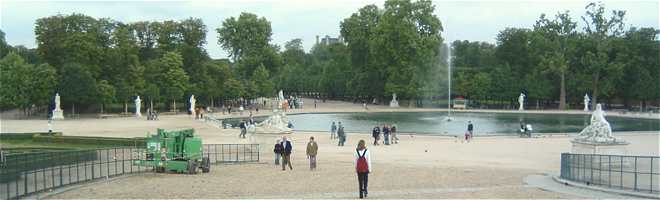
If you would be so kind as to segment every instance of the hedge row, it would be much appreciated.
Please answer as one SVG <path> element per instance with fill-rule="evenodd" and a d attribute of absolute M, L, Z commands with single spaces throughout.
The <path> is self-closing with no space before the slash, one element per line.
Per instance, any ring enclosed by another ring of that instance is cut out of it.
<path fill-rule="evenodd" d="M 54 132 L 50 133 L 46 132 L 34 132 L 30 133 L 0 133 L 0 140 L 25 140 L 32 139 L 32 137 L 36 135 L 45 136 L 50 136 L 48 135 L 57 136 L 62 136 L 62 132 Z"/>
<path fill-rule="evenodd" d="M 121 146 L 140 147 L 144 147 L 146 138 L 141 137 L 131 138 L 120 138 L 98 137 L 76 136 L 51 136 L 35 135 L 32 139 L 33 142 L 51 143 L 72 144 L 95 144 L 101 146 L 108 146 L 117 147 Z"/>

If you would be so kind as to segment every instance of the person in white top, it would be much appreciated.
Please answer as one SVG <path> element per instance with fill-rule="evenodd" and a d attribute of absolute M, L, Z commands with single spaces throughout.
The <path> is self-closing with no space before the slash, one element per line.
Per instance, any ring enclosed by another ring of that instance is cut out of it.
<path fill-rule="evenodd" d="M 365 140 L 360 140 L 358 144 L 354 155 L 355 159 L 356 171 L 358 176 L 359 188 L 359 198 L 363 198 L 367 197 L 367 191 L 368 175 L 372 170 L 372 166 L 370 156 L 370 151 L 367 150 Z"/>

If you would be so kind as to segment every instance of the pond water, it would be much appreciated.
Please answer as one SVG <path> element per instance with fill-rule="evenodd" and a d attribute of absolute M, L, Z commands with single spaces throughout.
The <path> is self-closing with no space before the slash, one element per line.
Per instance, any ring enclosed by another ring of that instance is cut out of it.
<path fill-rule="evenodd" d="M 452 113 L 453 121 L 448 122 L 443 120 L 446 116 L 446 112 L 377 112 L 375 113 L 335 113 L 301 114 L 289 115 L 288 117 L 298 131 L 330 131 L 331 121 L 341 121 L 347 132 L 360 132 L 369 133 L 376 124 L 382 127 L 383 123 L 396 124 L 400 133 L 434 134 L 461 135 L 466 131 L 468 121 L 472 121 L 475 127 L 475 135 L 502 134 L 516 134 L 521 120 L 533 126 L 533 133 L 577 133 L 589 124 L 590 115 L 560 114 L 538 114 L 516 113 Z M 639 119 L 610 116 L 606 118 L 612 126 L 613 131 L 660 131 L 660 120 L 654 119 Z"/>

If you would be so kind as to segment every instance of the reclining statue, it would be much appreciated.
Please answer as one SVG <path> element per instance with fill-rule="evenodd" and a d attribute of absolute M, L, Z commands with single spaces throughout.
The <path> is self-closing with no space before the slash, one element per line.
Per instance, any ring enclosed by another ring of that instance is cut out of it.
<path fill-rule="evenodd" d="M 610 124 L 605 119 L 601 104 L 597 104 L 596 107 L 591 116 L 590 124 L 582 130 L 574 140 L 579 142 L 602 143 L 625 143 L 625 141 L 616 138 L 612 136 L 612 130 Z"/>

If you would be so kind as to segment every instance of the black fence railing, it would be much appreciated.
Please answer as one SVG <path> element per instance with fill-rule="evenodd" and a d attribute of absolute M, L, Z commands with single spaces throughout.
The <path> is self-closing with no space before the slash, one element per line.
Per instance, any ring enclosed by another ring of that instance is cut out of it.
<path fill-rule="evenodd" d="M 561 153 L 561 167 L 560 178 L 585 184 L 639 192 L 647 192 L 653 194 L 660 194 L 660 157 L 648 156 L 633 156 L 611 155 L 587 154 L 581 154 Z"/>
<path fill-rule="evenodd" d="M 151 167 L 133 165 L 133 161 L 145 158 L 144 148 L 120 147 L 122 148 L 112 148 L 45 152 L 6 154 L 0 163 L 0 199 L 15 199 L 69 185 L 87 182 L 98 179 L 105 179 L 122 175 L 154 171 Z M 259 162 L 259 144 L 204 144 L 203 149 L 203 157 L 208 157 L 211 163 L 244 162 Z"/>

